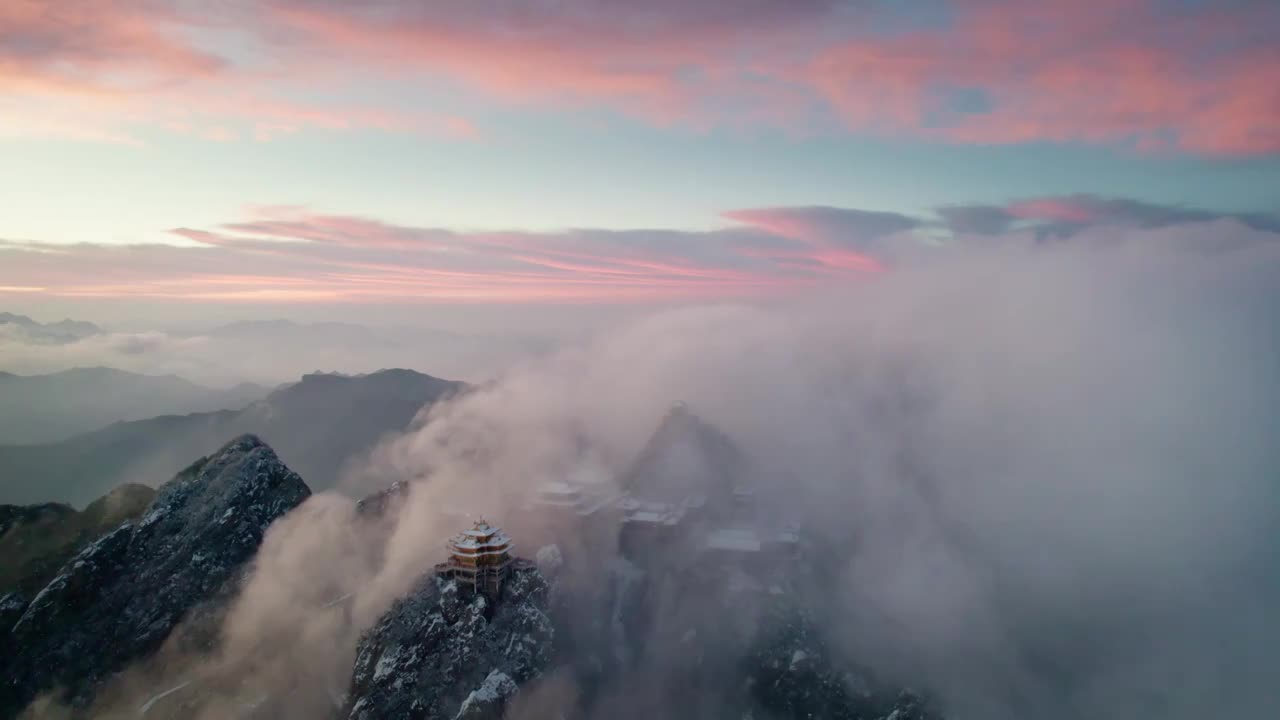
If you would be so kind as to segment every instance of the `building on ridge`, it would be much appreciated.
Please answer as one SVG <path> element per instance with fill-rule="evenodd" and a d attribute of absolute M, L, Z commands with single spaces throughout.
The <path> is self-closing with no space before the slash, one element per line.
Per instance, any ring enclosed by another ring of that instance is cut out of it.
<path fill-rule="evenodd" d="M 493 602 L 498 599 L 512 562 L 511 554 L 512 540 L 505 532 L 481 519 L 475 523 L 473 528 L 462 532 L 450 539 L 447 545 L 449 556 L 445 562 L 435 566 L 438 576 L 450 579 L 458 583 L 459 587 L 475 594 L 481 594 Z"/>
<path fill-rule="evenodd" d="M 572 515 L 584 518 L 588 518 L 611 506 L 616 500 L 616 493 L 607 490 L 569 481 L 553 481 L 543 483 L 536 487 L 527 503 L 527 510 L 544 510 L 553 514 Z"/>

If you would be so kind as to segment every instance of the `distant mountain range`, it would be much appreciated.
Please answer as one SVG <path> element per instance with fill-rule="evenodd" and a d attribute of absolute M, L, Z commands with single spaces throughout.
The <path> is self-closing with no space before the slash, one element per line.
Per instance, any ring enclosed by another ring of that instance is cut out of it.
<path fill-rule="evenodd" d="M 334 321 L 306 322 L 284 319 L 254 319 L 220 324 L 140 325 L 134 320 L 129 327 L 100 326 L 74 319 L 44 324 L 22 315 L 0 312 L 0 378 L 6 373 L 33 376 L 89 366 L 105 366 L 153 376 L 175 375 L 215 389 L 246 380 L 272 387 L 318 369 L 337 369 L 351 373 L 369 373 L 385 368 L 410 368 L 475 382 L 497 375 L 514 363 L 552 353 L 574 339 L 565 331 L 550 329 L 494 332 L 477 329 L 456 330 L 408 324 L 392 325 Z M 134 420 L 161 414 L 177 414 L 243 407 L 245 403 L 177 404 L 111 417 L 90 414 L 91 422 L 63 428 L 21 424 L 17 429 L 33 431 L 19 435 L 0 418 L 0 444 L 58 441 L 117 420 Z M 266 396 L 264 391 L 247 398 L 251 401 Z M 171 397 L 166 393 L 155 393 L 158 398 Z"/>
<path fill-rule="evenodd" d="M 63 440 L 78 434 L 102 428 L 114 422 L 140 420 L 161 415 L 242 408 L 266 396 L 270 389 L 247 382 L 224 390 L 206 387 L 173 375 L 154 376 L 101 367 L 73 369 L 45 375 L 26 376 L 0 372 L 0 444 L 50 443 Z"/>
<path fill-rule="evenodd" d="M 71 342 L 104 332 L 100 328 L 92 323 L 67 319 L 53 323 L 41 323 L 26 316 L 3 312 L 0 316 L 0 330 L 6 329 L 15 330 L 22 335 L 26 341 L 59 344 Z"/>
<path fill-rule="evenodd" d="M 118 423 L 56 443 L 0 446 L 0 502 L 27 503 L 54 501 L 82 505 L 121 484 L 129 482 L 158 485 L 195 457 L 207 456 L 233 436 L 252 432 L 267 441 L 318 490 L 334 487 L 346 465 L 363 457 L 384 435 L 404 430 L 423 407 L 463 389 L 466 385 L 407 370 L 396 369 L 355 376 L 316 373 L 304 376 L 301 381 L 278 388 L 264 399 L 240 409 L 154 417 L 140 421 Z"/>

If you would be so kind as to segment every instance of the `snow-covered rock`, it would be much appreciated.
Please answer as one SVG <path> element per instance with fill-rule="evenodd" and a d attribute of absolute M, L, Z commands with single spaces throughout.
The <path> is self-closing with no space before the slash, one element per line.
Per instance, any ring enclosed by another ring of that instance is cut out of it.
<path fill-rule="evenodd" d="M 492 670 L 479 687 L 475 690 L 463 701 L 455 720 L 500 720 L 507 700 L 517 692 L 517 684 L 508 676 L 499 670 Z"/>
<path fill-rule="evenodd" d="M 194 609 L 226 593 L 257 550 L 269 525 L 311 495 L 306 483 L 279 460 L 271 448 L 255 437 L 247 434 L 232 441 L 212 455 L 195 462 L 162 487 L 138 522 L 126 522 L 84 548 L 30 601 L 12 627 L 9 640 L 14 651 L 0 658 L 0 718 L 14 715 L 39 693 L 56 690 L 60 699 L 77 706 L 89 702 L 100 683 L 135 660 L 153 653 Z"/>
<path fill-rule="evenodd" d="M 356 720 L 373 720 L 377 718 L 499 718 L 507 699 L 521 685 L 541 675 L 552 660 L 554 633 L 547 611 L 548 584 L 533 563 L 515 561 L 500 598 L 496 603 L 460 591 L 455 583 L 442 581 L 431 575 L 425 576 L 409 594 L 395 603 L 359 643 L 344 716 Z"/>

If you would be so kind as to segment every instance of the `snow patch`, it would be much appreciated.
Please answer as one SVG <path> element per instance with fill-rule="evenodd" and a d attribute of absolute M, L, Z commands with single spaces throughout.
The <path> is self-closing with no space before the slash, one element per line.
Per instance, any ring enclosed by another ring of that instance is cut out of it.
<path fill-rule="evenodd" d="M 385 651 L 379 659 L 375 669 L 373 680 L 376 683 L 381 681 L 394 672 L 400 659 L 402 646 L 396 646 Z"/>
<path fill-rule="evenodd" d="M 320 609 L 327 609 L 335 606 L 343 602 L 352 597 L 355 593 L 346 593 L 322 605 Z"/>
<path fill-rule="evenodd" d="M 477 689 L 471 692 L 461 705 L 455 718 L 464 718 L 470 713 L 479 710 L 481 705 L 490 705 L 504 700 L 514 694 L 518 688 L 515 683 L 508 675 L 496 669 L 489 674 Z"/>
<path fill-rule="evenodd" d="M 155 695 L 150 698 L 140 707 L 138 712 L 139 716 L 145 715 L 154 705 L 157 702 L 165 697 L 181 690 L 189 685 L 192 681 L 186 681 L 178 685 Z"/>
<path fill-rule="evenodd" d="M 808 654 L 803 650 L 798 649 L 793 652 L 790 663 L 790 668 L 794 670 L 798 664 L 808 658 Z"/>

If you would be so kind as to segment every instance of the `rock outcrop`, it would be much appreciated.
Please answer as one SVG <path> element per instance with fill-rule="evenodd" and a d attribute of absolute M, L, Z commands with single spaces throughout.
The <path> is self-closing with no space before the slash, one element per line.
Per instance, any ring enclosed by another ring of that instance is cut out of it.
<path fill-rule="evenodd" d="M 482 596 L 467 596 L 455 583 L 427 575 L 407 596 L 396 602 L 359 643 L 347 703 L 342 716 L 355 720 L 373 720 L 381 718 L 462 719 L 500 718 L 507 700 L 525 683 L 540 676 L 547 669 L 554 651 L 554 631 L 547 613 L 549 584 L 533 564 L 515 561 L 500 600 L 492 604 Z"/>
<path fill-rule="evenodd" d="M 302 479 L 279 460 L 272 449 L 253 436 L 245 434 L 187 468 L 161 487 L 142 518 L 123 524 L 84 548 L 27 604 L 4 640 L 13 651 L 0 658 L 0 717 L 13 717 L 38 694 L 54 692 L 58 701 L 84 707 L 102 682 L 134 661 L 154 653 L 193 610 L 235 590 L 235 582 L 257 550 L 269 525 L 307 498 L 311 492 Z"/>

